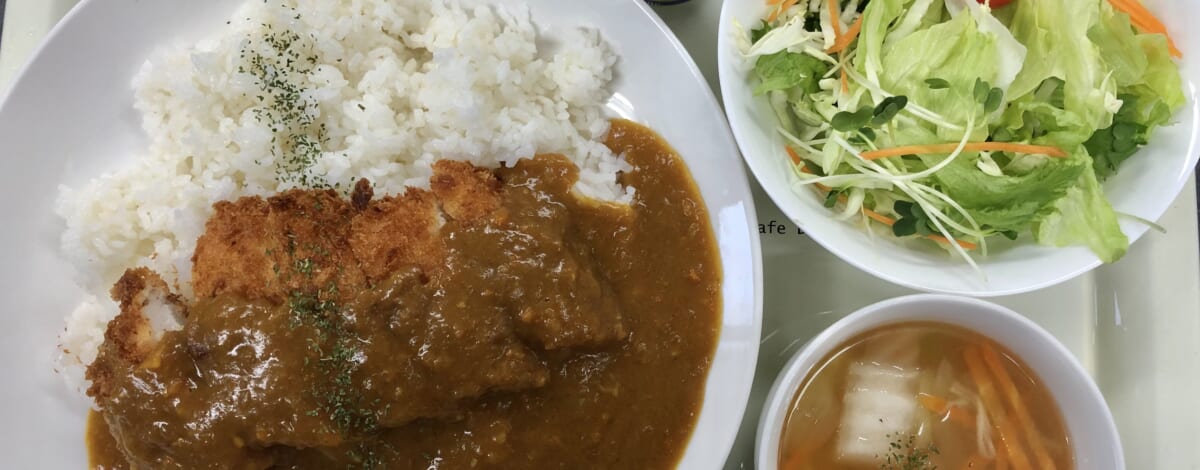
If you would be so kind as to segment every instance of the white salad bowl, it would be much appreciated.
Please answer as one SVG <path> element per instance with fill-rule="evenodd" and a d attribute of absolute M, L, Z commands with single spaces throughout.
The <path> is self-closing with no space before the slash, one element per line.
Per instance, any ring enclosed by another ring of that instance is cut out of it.
<path fill-rule="evenodd" d="M 873 236 L 856 221 L 837 221 L 812 189 L 803 186 L 794 191 L 783 138 L 776 132 L 777 120 L 764 96 L 753 96 L 751 78 L 753 64 L 741 55 L 737 37 L 748 33 L 734 25 L 752 28 L 768 13 L 768 5 L 761 0 L 726 0 L 723 6 L 718 36 L 718 67 L 725 110 L 745 160 L 768 195 L 788 217 L 817 242 L 843 260 L 881 279 L 918 290 L 985 297 L 1022 293 L 1055 285 L 1087 272 L 1102 263 L 1087 247 L 1056 248 L 1037 245 L 1027 233 L 1014 243 L 1002 243 L 987 256 L 976 256 L 981 271 L 976 271 L 961 258 L 933 246 L 899 241 L 877 229 Z M 1136 219 L 1158 220 L 1177 197 L 1196 165 L 1198 128 L 1197 85 L 1200 81 L 1200 63 L 1191 57 L 1200 53 L 1200 31 L 1188 26 L 1200 19 L 1200 3 L 1189 0 L 1159 0 L 1148 4 L 1154 12 L 1171 12 L 1160 16 L 1186 58 L 1180 64 L 1188 101 L 1172 124 L 1157 130 L 1148 145 L 1122 165 L 1118 173 L 1102 185 L 1115 211 L 1136 217 L 1122 217 L 1121 228 L 1133 243 L 1150 228 Z"/>
<path fill-rule="evenodd" d="M 1099 389 L 1071 352 L 1049 333 L 1025 317 L 1009 309 L 981 300 L 955 296 L 924 294 L 891 299 L 861 309 L 839 321 L 804 345 L 785 366 L 772 387 L 763 407 L 756 440 L 756 469 L 761 470 L 777 470 L 783 427 L 794 395 L 813 367 L 833 350 L 851 339 L 870 330 L 890 324 L 914 322 L 934 322 L 952 325 L 979 332 L 1017 354 L 1046 387 L 1061 412 L 1074 453 L 1075 468 L 1093 470 L 1123 470 L 1125 466 L 1119 435 L 1111 413 Z"/>

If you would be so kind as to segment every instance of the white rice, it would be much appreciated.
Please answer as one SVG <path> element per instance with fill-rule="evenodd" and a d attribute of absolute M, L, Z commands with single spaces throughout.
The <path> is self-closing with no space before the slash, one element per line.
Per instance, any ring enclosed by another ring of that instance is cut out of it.
<path fill-rule="evenodd" d="M 66 222 L 62 251 L 78 270 L 81 284 L 95 294 L 74 311 L 60 340 L 63 351 L 61 369 L 78 386 L 79 368 L 93 359 L 107 321 L 117 312 L 106 291 L 127 267 L 148 266 L 189 295 L 190 257 L 215 202 L 251 195 L 267 195 L 296 186 L 296 181 L 276 179 L 277 165 L 286 165 L 287 152 L 274 143 L 270 120 L 260 118 L 262 82 L 246 71 L 255 56 L 282 60 L 270 46 L 270 36 L 293 30 L 300 38 L 288 49 L 300 51 L 304 71 L 285 76 L 300 90 L 301 113 L 315 126 L 324 126 L 325 142 L 304 175 L 340 188 L 363 176 L 375 182 L 377 194 L 403 192 L 404 186 L 427 186 L 433 161 L 447 157 L 490 167 L 539 153 L 560 152 L 572 159 L 582 170 L 577 192 L 605 200 L 628 201 L 632 192 L 616 184 L 615 176 L 629 167 L 599 142 L 610 127 L 604 109 L 616 56 L 595 30 L 573 29 L 556 38 L 557 48 L 537 32 L 526 9 L 509 10 L 467 0 L 248 0 L 219 35 L 199 43 L 158 50 L 134 78 L 135 102 L 151 147 L 127 167 L 74 188 L 62 187 L 56 210 Z"/>

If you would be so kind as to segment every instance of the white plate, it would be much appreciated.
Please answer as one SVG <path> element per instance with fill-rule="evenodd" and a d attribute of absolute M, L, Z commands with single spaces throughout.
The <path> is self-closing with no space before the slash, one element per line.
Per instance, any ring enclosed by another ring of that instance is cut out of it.
<path fill-rule="evenodd" d="M 748 82 L 751 68 L 738 51 L 735 41 L 734 20 L 748 26 L 756 24 L 768 12 L 765 2 L 758 0 L 726 0 L 722 11 L 717 48 L 721 87 L 727 114 L 746 161 L 762 186 L 784 213 L 824 247 L 847 262 L 882 279 L 914 289 L 981 296 L 996 296 L 1026 292 L 1054 285 L 1084 273 L 1101 264 L 1097 257 L 1085 247 L 1052 248 L 1035 245 L 1026 234 L 1016 246 L 994 253 L 979 262 L 985 275 L 981 277 L 959 258 L 937 250 L 917 250 L 884 236 L 870 237 L 858 224 L 835 221 L 817 196 L 792 192 L 783 140 L 774 130 L 777 122 L 764 97 L 754 97 Z M 1116 210 L 1150 220 L 1159 220 L 1189 178 L 1197 160 L 1198 113 L 1196 85 L 1200 80 L 1200 62 L 1194 59 L 1200 52 L 1200 32 L 1189 26 L 1200 18 L 1200 4 L 1190 0 L 1161 0 L 1152 5 L 1154 11 L 1171 13 L 1161 16 L 1181 49 L 1191 60 L 1185 60 L 1181 66 L 1189 102 L 1176 117 L 1176 125 L 1158 130 L 1150 145 L 1124 164 L 1119 173 L 1104 184 L 1105 192 Z M 1132 242 L 1143 236 L 1148 226 L 1124 219 L 1120 225 Z"/>
<path fill-rule="evenodd" d="M 58 254 L 58 238 L 64 226 L 51 211 L 58 184 L 77 183 L 124 162 L 145 146 L 137 115 L 132 106 L 131 77 L 151 49 L 167 41 L 193 41 L 216 31 L 233 11 L 236 0 L 195 1 L 191 0 L 90 0 L 82 2 L 56 27 L 11 88 L 0 108 L 0 217 L 0 292 L 4 307 L 0 322 L 0 364 L 7 380 L 0 393 L 0 445 L 7 468 L 83 468 L 86 460 L 82 439 L 87 402 L 69 391 L 52 369 L 56 340 L 65 316 L 83 294 L 72 282 L 70 267 Z M 737 151 L 717 103 L 697 69 L 669 30 L 638 0 L 601 0 L 583 3 L 548 0 L 530 0 L 536 22 L 542 25 L 596 25 L 621 54 L 614 109 L 660 132 L 684 156 L 708 206 L 720 249 L 724 275 L 722 332 L 706 388 L 706 398 L 681 468 L 719 468 L 735 438 L 751 385 L 759 343 L 762 301 L 760 252 L 754 206 Z"/>

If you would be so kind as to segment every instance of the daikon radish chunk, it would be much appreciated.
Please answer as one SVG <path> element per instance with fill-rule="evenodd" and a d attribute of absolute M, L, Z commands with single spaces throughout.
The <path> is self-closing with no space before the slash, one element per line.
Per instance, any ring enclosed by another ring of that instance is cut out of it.
<path fill-rule="evenodd" d="M 868 346 L 861 361 L 853 363 L 849 368 L 837 444 L 838 460 L 846 464 L 871 464 L 888 452 L 890 444 L 902 436 L 911 434 L 915 424 L 919 405 L 916 399 L 916 390 L 919 379 L 919 369 L 915 366 L 919 352 L 916 335 L 899 341 L 895 339 L 882 344 Z"/>

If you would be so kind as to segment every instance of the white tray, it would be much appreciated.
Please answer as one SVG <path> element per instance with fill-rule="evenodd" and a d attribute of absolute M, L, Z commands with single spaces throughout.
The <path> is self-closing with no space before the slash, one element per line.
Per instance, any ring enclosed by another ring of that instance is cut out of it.
<path fill-rule="evenodd" d="M 1080 359 L 1097 380 L 1118 421 L 1130 469 L 1200 469 L 1200 236 L 1197 232 L 1196 188 L 1193 180 L 1159 223 L 1168 229 L 1168 234 L 1150 233 L 1137 243 L 1122 261 L 1062 285 L 1034 293 L 994 300 L 1024 313 L 1055 334 Z M 868 276 L 832 256 L 805 236 L 793 235 L 763 237 L 765 293 L 764 335 L 755 384 L 738 440 L 726 464 L 727 469 L 753 469 L 753 443 L 759 408 L 777 371 L 800 344 L 845 314 L 876 301 L 911 292 Z M 3 38 L 0 42 L 0 94 L 50 28 L 75 4 L 77 0 L 7 0 Z M 697 0 L 680 5 L 656 8 L 680 37 L 716 91 L 715 52 L 717 24 L 721 2 L 717 0 Z M 759 220 L 791 224 L 755 184 Z"/>

